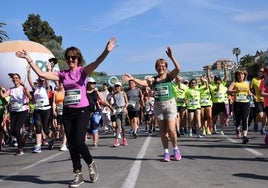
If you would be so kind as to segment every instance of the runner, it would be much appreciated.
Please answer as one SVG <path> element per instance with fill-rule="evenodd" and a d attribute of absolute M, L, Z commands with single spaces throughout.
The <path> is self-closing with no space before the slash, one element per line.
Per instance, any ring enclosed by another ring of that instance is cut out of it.
<path fill-rule="evenodd" d="M 158 123 L 159 129 L 160 129 L 161 139 L 164 151 L 163 160 L 167 162 L 170 161 L 170 156 L 168 146 L 169 137 L 172 143 L 174 156 L 174 160 L 180 160 L 181 156 L 180 151 L 177 144 L 176 123 L 177 111 L 175 98 L 173 93 L 172 84 L 172 80 L 179 74 L 180 70 L 180 66 L 173 54 L 170 47 L 167 47 L 166 53 L 173 63 L 175 67 L 172 71 L 168 71 L 168 64 L 166 60 L 162 58 L 156 60 L 155 67 L 157 72 L 157 76 L 149 78 L 145 80 L 141 80 L 136 78 L 129 74 L 125 74 L 123 77 L 123 80 L 128 81 L 132 80 L 136 83 L 143 86 L 153 88 L 155 93 L 154 94 L 155 98 L 154 109 L 155 117 Z"/>

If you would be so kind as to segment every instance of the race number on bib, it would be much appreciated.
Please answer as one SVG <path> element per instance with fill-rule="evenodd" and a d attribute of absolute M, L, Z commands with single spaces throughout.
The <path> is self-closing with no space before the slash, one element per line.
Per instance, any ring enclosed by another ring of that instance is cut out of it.
<path fill-rule="evenodd" d="M 79 89 L 75 89 L 73 90 L 67 90 L 66 93 L 65 97 L 64 102 L 65 105 L 76 104 L 78 104 L 81 100 L 81 90 Z"/>
<path fill-rule="evenodd" d="M 155 98 L 168 97 L 169 95 L 168 86 L 162 86 L 160 87 L 156 87 L 155 89 L 155 93 L 154 94 Z"/>

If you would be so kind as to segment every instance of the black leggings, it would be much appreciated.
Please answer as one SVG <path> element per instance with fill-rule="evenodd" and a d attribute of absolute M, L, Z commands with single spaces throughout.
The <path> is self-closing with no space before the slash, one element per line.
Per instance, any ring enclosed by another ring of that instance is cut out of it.
<path fill-rule="evenodd" d="M 41 134 L 42 132 L 42 128 L 44 132 L 47 135 L 49 135 L 50 130 L 49 129 L 49 122 L 51 114 L 51 109 L 46 109 L 48 110 L 34 110 L 34 123 L 36 130 L 36 134 Z"/>
<path fill-rule="evenodd" d="M 234 107 L 233 105 L 234 109 L 235 123 L 236 128 L 238 128 L 240 125 L 242 120 L 242 130 L 244 131 L 248 130 L 248 120 L 250 109 L 250 105 L 248 101 L 248 103 L 238 102 L 234 102 Z"/>
<path fill-rule="evenodd" d="M 85 143 L 85 138 L 86 134 L 87 126 L 90 116 L 89 107 L 84 107 L 86 108 L 64 108 L 63 113 L 63 122 L 64 128 L 66 135 L 70 153 L 73 165 L 73 172 L 76 172 L 77 170 L 81 170 L 82 166 L 81 164 L 80 155 L 81 155 L 84 160 L 88 165 L 92 163 L 92 157 Z"/>
<path fill-rule="evenodd" d="M 21 129 L 23 125 L 27 122 L 28 114 L 28 110 L 24 110 L 26 111 L 16 112 L 10 112 L 10 122 L 11 130 L 11 134 L 16 137 L 18 145 L 18 148 L 23 148 L 22 138 Z"/>

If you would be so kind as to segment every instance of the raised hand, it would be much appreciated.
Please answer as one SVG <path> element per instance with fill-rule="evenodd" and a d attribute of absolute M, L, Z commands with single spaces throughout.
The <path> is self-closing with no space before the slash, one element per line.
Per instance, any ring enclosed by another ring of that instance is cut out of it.
<path fill-rule="evenodd" d="M 116 43 L 117 42 L 115 38 L 113 37 L 112 37 L 107 44 L 106 48 L 109 52 L 114 49 L 114 48 L 118 46 Z"/>
<path fill-rule="evenodd" d="M 26 58 L 28 55 L 28 53 L 24 50 L 20 51 L 18 51 L 16 52 L 16 56 L 20 58 Z"/>
<path fill-rule="evenodd" d="M 122 76 L 122 80 L 126 82 L 130 81 L 128 80 L 133 80 L 134 79 L 132 75 L 128 74 L 126 74 Z"/>
<path fill-rule="evenodd" d="M 169 58 L 172 58 L 173 55 L 170 47 L 167 47 L 166 53 Z"/>

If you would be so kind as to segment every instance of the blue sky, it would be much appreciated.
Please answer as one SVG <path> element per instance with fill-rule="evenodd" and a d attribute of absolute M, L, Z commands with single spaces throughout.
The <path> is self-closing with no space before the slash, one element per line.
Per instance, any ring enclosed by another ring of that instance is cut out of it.
<path fill-rule="evenodd" d="M 167 46 L 171 47 L 175 56 L 180 62 L 183 72 L 188 71 L 196 71 L 201 70 L 204 65 L 212 64 L 217 60 L 221 58 L 228 58 L 235 61 L 236 59 L 232 52 L 232 48 L 239 47 L 241 50 L 241 57 L 248 54 L 254 55 L 257 50 L 261 50 L 266 51 L 268 47 L 268 0 L 166 0 L 54 0 L 9 0 L 2 4 L 0 15 L 0 21 L 8 24 L 3 28 L 9 36 L 9 40 L 28 40 L 23 32 L 22 25 L 27 19 L 29 14 L 40 14 L 42 21 L 47 21 L 54 30 L 55 34 L 63 37 L 63 47 L 76 46 L 80 49 L 87 63 L 93 61 L 102 51 L 106 43 L 110 37 L 115 36 L 119 45 L 99 67 L 96 71 L 100 71 L 105 72 L 109 75 L 129 73 L 134 74 L 154 73 L 154 63 L 157 58 L 163 58 L 168 59 L 165 52 Z M 174 68 L 169 59 L 170 69 Z"/>

